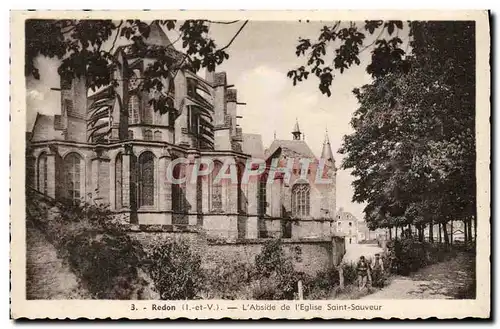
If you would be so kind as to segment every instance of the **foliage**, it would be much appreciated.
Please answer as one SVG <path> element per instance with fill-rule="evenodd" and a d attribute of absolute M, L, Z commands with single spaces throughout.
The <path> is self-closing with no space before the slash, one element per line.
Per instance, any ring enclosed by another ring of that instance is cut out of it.
<path fill-rule="evenodd" d="M 260 254 L 255 257 L 256 272 L 261 284 L 258 293 L 254 294 L 256 299 L 293 299 L 300 276 L 295 272 L 291 258 L 285 255 L 280 239 L 272 239 L 265 243 Z"/>
<path fill-rule="evenodd" d="M 338 270 L 335 268 L 330 268 L 330 269 L 321 271 L 317 273 L 313 277 L 304 275 L 303 280 L 304 294 L 305 298 L 312 300 L 319 299 L 324 299 L 328 298 L 333 295 L 335 290 L 338 288 L 340 280 Z"/>
<path fill-rule="evenodd" d="M 201 259 L 200 255 L 190 249 L 189 244 L 182 240 L 169 241 L 161 242 L 152 247 L 147 256 L 148 260 L 148 271 L 154 283 L 156 289 L 159 293 L 162 300 L 175 300 L 194 299 L 203 287 L 204 277 L 201 268 Z"/>
<path fill-rule="evenodd" d="M 369 228 L 388 227 L 399 227 L 410 224 L 420 229 L 429 223 L 444 223 L 452 219 L 467 219 L 475 216 L 475 160 L 474 27 L 472 22 L 420 22 L 411 24 L 412 42 L 412 52 L 408 59 L 412 68 L 406 72 L 399 71 L 388 74 L 377 75 L 372 83 L 354 91 L 360 105 L 350 122 L 356 132 L 345 137 L 340 152 L 346 155 L 342 164 L 342 169 L 350 169 L 355 177 L 353 201 L 366 203 L 365 215 Z"/>
<path fill-rule="evenodd" d="M 153 24 L 157 25 L 168 30 L 177 30 L 180 36 L 174 43 L 181 39 L 188 61 L 185 57 L 179 65 L 197 71 L 202 67 L 214 72 L 216 66 L 228 59 L 229 55 L 226 50 L 245 26 L 246 22 L 241 25 L 239 30 L 228 44 L 219 48 L 209 34 L 209 24 L 232 24 L 238 22 L 217 22 L 205 20 L 188 20 L 181 22 L 174 20 L 157 20 L 153 21 L 129 20 L 114 21 L 110 20 L 48 20 L 32 19 L 26 21 L 26 56 L 25 75 L 40 79 L 40 73 L 36 65 L 36 59 L 39 55 L 62 60 L 58 72 L 62 77 L 69 78 L 86 76 L 88 87 L 94 90 L 100 87 L 112 84 L 114 79 L 110 73 L 120 64 L 114 53 L 117 40 L 122 37 L 132 44 L 132 50 L 140 55 L 154 56 L 157 61 L 148 65 L 144 70 L 145 77 L 143 88 L 148 89 L 155 88 L 159 90 L 163 88 L 162 78 L 167 77 L 180 67 L 175 67 L 168 50 L 148 47 L 146 42 L 150 36 Z"/>
<path fill-rule="evenodd" d="M 353 65 L 361 65 L 360 54 L 369 48 L 373 46 L 371 53 L 371 62 L 365 70 L 373 77 L 380 77 L 391 73 L 406 72 L 410 69 L 410 61 L 405 57 L 406 53 L 402 46 L 403 42 L 398 33 L 406 29 L 402 21 L 392 21 L 370 20 L 361 25 L 357 22 L 344 22 L 338 21 L 329 26 L 325 25 L 321 30 L 316 40 L 300 38 L 295 52 L 298 57 L 303 56 L 307 58 L 306 64 L 288 72 L 287 76 L 292 79 L 294 85 L 308 78 L 311 73 L 319 80 L 319 90 L 324 94 L 331 96 L 331 85 L 337 70 L 342 74 Z M 367 44 L 367 35 L 376 37 L 371 43 Z M 409 29 L 412 30 L 412 22 L 409 22 Z"/>
<path fill-rule="evenodd" d="M 256 276 L 255 267 L 249 264 L 242 262 L 235 262 L 225 261 L 222 263 L 218 263 L 215 268 L 205 270 L 205 285 L 204 289 L 205 293 L 210 294 L 210 299 L 225 299 L 234 300 L 251 298 L 249 297 L 245 298 L 245 289 Z"/>
<path fill-rule="evenodd" d="M 346 285 L 355 283 L 357 279 L 357 267 L 356 263 L 350 262 L 352 263 L 346 263 L 342 265 L 343 272 L 344 278 L 344 284 L 346 284 Z"/>
<path fill-rule="evenodd" d="M 36 192 L 30 192 L 27 198 L 27 209 L 38 209 L 36 217 L 28 216 L 29 220 L 35 221 L 37 227 L 42 230 L 48 239 L 56 248 L 61 257 L 66 260 L 71 268 L 79 277 L 81 285 L 96 299 L 120 299 L 139 298 L 141 292 L 147 284 L 138 274 L 140 270 L 144 257 L 141 245 L 136 241 L 129 237 L 124 228 L 109 210 L 107 206 L 93 202 L 83 202 L 66 201 L 48 204 Z"/>
<path fill-rule="evenodd" d="M 384 259 L 384 266 L 390 266 L 390 271 L 394 273 L 407 276 L 423 267 L 436 263 L 444 261 L 449 258 L 455 256 L 455 251 L 443 244 L 422 242 L 412 238 L 402 238 L 404 239 L 390 241 L 392 242 L 387 245 L 388 249 L 388 252 L 390 256 Z M 385 263 L 387 262 L 391 265 Z"/>
<path fill-rule="evenodd" d="M 141 266 L 142 258 L 142 250 L 140 245 L 125 234 L 96 233 L 87 231 L 71 237 L 65 244 L 64 247 L 68 255 L 69 264 L 74 271 L 79 274 L 79 278 L 83 280 L 85 288 L 91 292 L 96 299 L 129 299 L 137 289 L 140 289 L 147 284 L 138 277 L 138 270 Z"/>

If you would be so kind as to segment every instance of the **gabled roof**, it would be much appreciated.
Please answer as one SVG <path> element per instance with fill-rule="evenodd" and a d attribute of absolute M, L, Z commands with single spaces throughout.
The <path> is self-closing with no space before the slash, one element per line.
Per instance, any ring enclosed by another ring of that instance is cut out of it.
<path fill-rule="evenodd" d="M 265 155 L 264 150 L 262 139 L 262 136 L 259 134 L 243 134 L 243 136 L 242 149 L 243 153 L 249 154 L 254 158 L 256 158 L 263 159 Z"/>
<path fill-rule="evenodd" d="M 154 21 L 150 26 L 150 31 L 149 35 L 147 39 L 145 39 L 145 43 L 148 44 L 159 46 L 167 47 L 172 45 L 171 41 L 170 40 L 161 27 L 158 22 Z"/>
<path fill-rule="evenodd" d="M 316 157 L 309 147 L 305 141 L 301 140 L 274 140 L 269 148 L 266 152 L 266 157 L 270 157 L 279 149 L 280 149 L 286 152 L 287 150 L 292 152 L 300 156 L 307 158 L 316 159 Z"/>
<path fill-rule="evenodd" d="M 61 130 L 56 130 L 54 126 L 54 121 L 55 117 L 50 115 L 45 115 L 38 113 L 34 123 L 32 131 L 31 141 L 36 142 L 36 141 L 57 140 L 63 140 L 64 138 Z"/>

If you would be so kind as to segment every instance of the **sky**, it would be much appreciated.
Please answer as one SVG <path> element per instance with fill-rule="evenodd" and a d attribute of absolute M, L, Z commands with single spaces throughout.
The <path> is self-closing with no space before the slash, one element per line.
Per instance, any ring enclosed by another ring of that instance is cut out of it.
<path fill-rule="evenodd" d="M 351 90 L 370 82 L 370 76 L 364 71 L 370 56 L 369 50 L 360 55 L 361 65 L 353 67 L 342 74 L 337 73 L 331 87 L 332 93 L 331 97 L 321 94 L 318 88 L 319 81 L 314 76 L 295 86 L 286 75 L 288 71 L 305 64 L 306 58 L 296 56 L 295 50 L 299 37 L 316 39 L 322 27 L 333 22 L 284 22 L 250 21 L 226 51 L 231 57 L 216 69 L 227 72 L 228 84 L 233 84 L 238 91 L 238 101 L 247 105 L 238 106 L 239 124 L 245 133 L 257 133 L 262 135 L 265 148 L 272 143 L 275 133 L 277 139 L 291 139 L 293 126 L 297 120 L 307 143 L 313 152 L 319 157 L 327 129 L 338 168 L 344 156 L 337 152 L 341 145 L 343 136 L 353 132 L 349 123 L 358 104 Z M 60 85 L 57 73 L 58 61 L 39 57 L 37 61 L 41 76 L 40 80 L 27 79 L 27 129 L 30 130 L 37 112 L 45 114 L 60 114 L 60 93 L 49 89 Z M 359 219 L 363 219 L 363 205 L 352 202 L 353 189 L 351 185 L 354 178 L 348 171 L 341 170 L 337 171 L 337 208 L 341 207 L 350 212 Z M 211 24 L 209 33 L 219 47 L 225 46 L 235 34 L 241 23 L 231 25 Z M 168 31 L 171 40 L 177 40 L 177 31 Z M 179 41 L 175 46 L 181 47 Z"/>

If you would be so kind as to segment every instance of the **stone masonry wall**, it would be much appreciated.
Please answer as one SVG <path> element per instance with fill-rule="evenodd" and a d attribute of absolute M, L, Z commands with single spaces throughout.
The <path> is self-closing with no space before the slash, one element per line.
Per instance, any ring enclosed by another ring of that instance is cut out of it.
<path fill-rule="evenodd" d="M 286 254 L 292 258 L 295 270 L 312 275 L 332 267 L 337 258 L 334 254 L 334 247 L 331 241 L 291 241 L 283 240 L 283 246 Z M 216 243 L 209 243 L 203 257 L 203 266 L 207 268 L 214 268 L 226 264 L 230 264 L 245 263 L 250 265 L 255 263 L 255 257 L 260 253 L 265 242 L 263 238 L 241 242 L 231 243 L 220 242 Z"/>

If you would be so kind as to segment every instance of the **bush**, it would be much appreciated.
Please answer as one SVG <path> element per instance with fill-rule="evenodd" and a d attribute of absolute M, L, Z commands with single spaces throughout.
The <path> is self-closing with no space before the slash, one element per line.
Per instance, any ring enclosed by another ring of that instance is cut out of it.
<path fill-rule="evenodd" d="M 455 254 L 455 251 L 443 244 L 435 243 L 421 242 L 412 238 L 403 238 L 405 239 L 389 241 L 387 245 L 388 251 L 388 255 L 383 256 L 385 267 L 390 268 L 391 272 L 406 276 L 415 271 L 425 266 L 444 261 Z"/>
<path fill-rule="evenodd" d="M 27 208 L 38 215 L 29 217 L 57 249 L 59 256 L 67 261 L 72 270 L 78 277 L 82 286 L 96 299 L 125 299 L 136 298 L 148 283 L 138 275 L 143 262 L 144 253 L 140 244 L 128 236 L 120 222 L 106 205 L 89 202 L 74 202 L 73 200 L 60 202 L 46 201 L 37 194 L 33 193 L 27 199 Z"/>
<path fill-rule="evenodd" d="M 297 284 L 301 276 L 299 273 L 295 272 L 291 258 L 285 255 L 280 239 L 274 239 L 265 243 L 260 254 L 257 255 L 255 259 L 257 278 L 260 282 L 254 294 L 254 299 L 271 299 L 276 300 L 289 299 L 293 299 L 297 289 Z"/>
<path fill-rule="evenodd" d="M 318 272 L 315 277 L 308 282 L 308 286 L 310 290 L 318 289 L 322 290 L 326 290 L 330 289 L 334 286 L 338 286 L 340 281 L 339 274 L 338 270 L 336 268 L 332 268 L 327 270 Z"/>
<path fill-rule="evenodd" d="M 357 279 L 357 267 L 356 263 L 350 262 L 352 263 L 347 263 L 342 265 L 343 272 L 344 278 L 344 284 L 347 285 L 355 283 Z"/>
<path fill-rule="evenodd" d="M 304 289 L 304 295 L 309 299 L 315 300 L 318 299 L 324 299 L 330 297 L 335 289 L 339 286 L 340 279 L 338 270 L 335 268 L 330 268 L 330 269 L 318 272 L 314 277 L 303 275 Z"/>
<path fill-rule="evenodd" d="M 147 256 L 149 273 L 162 300 L 175 300 L 194 299 L 203 287 L 204 277 L 201 267 L 201 257 L 192 251 L 186 242 L 181 240 L 177 241 L 172 241 L 160 242 L 156 245 L 152 247 Z"/>
<path fill-rule="evenodd" d="M 225 259 L 223 262 L 218 264 L 215 268 L 205 270 L 205 283 L 204 292 L 207 298 L 212 299 L 228 299 L 232 300 L 243 299 L 251 299 L 250 293 L 246 292 L 245 289 L 255 276 L 255 267 L 249 264 L 241 262 L 231 262 Z"/>
<path fill-rule="evenodd" d="M 83 282 L 86 289 L 97 299 L 129 299 L 136 291 L 141 289 L 147 283 L 138 278 L 138 270 L 141 266 L 142 260 L 142 250 L 139 244 L 124 233 L 118 234 L 100 233 L 92 232 L 83 232 L 75 236 L 65 244 L 65 250 L 67 251 L 69 264 L 73 270 L 77 273 Z"/>

